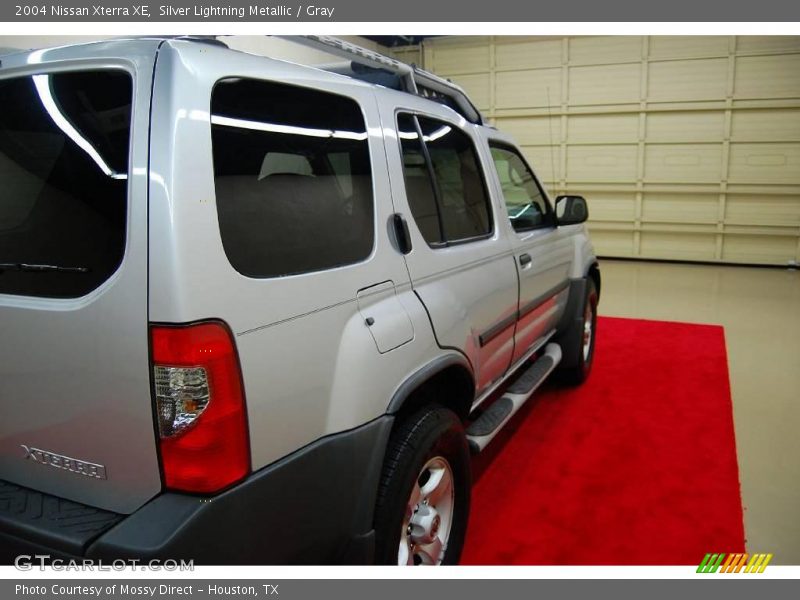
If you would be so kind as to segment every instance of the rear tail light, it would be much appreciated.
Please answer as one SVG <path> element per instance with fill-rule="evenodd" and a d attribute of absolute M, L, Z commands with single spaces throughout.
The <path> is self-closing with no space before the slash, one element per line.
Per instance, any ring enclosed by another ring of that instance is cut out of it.
<path fill-rule="evenodd" d="M 218 492 L 245 477 L 250 470 L 249 441 L 239 362 L 231 332 L 222 322 L 204 322 L 183 326 L 151 326 L 151 334 L 156 410 L 160 440 L 161 458 L 166 487 L 174 490 L 203 493 Z"/>

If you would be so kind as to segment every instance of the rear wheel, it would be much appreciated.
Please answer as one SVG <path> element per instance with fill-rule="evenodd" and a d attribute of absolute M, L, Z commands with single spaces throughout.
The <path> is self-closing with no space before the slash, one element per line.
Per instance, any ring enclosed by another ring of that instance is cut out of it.
<path fill-rule="evenodd" d="M 401 421 L 396 427 L 389 442 L 380 485 L 375 515 L 376 547 L 376 562 L 381 564 L 424 565 L 457 564 L 463 546 L 469 508 L 471 479 L 470 470 L 470 456 L 463 427 L 457 416 L 450 410 L 437 405 L 430 405 Z"/>

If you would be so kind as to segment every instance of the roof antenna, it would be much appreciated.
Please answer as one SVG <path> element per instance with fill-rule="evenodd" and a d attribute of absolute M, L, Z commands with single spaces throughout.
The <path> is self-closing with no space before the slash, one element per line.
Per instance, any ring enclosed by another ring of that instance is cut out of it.
<path fill-rule="evenodd" d="M 548 114 L 548 121 L 550 148 L 551 170 L 553 181 L 553 188 L 557 187 L 558 178 L 556 176 L 555 166 L 553 145 L 552 118 L 550 95 L 549 86 L 546 86 Z"/>

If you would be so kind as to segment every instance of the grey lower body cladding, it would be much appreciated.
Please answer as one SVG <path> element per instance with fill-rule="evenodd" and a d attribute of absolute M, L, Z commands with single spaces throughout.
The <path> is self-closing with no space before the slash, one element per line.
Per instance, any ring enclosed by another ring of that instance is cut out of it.
<path fill-rule="evenodd" d="M 393 417 L 386 415 L 350 431 L 328 436 L 257 472 L 240 484 L 212 498 L 172 493 L 161 494 L 129 516 L 110 513 L 0 481 L 0 562 L 10 565 L 19 554 L 49 554 L 54 557 L 162 559 L 190 559 L 199 564 L 371 563 L 373 548 L 372 523 L 376 492 Z"/>

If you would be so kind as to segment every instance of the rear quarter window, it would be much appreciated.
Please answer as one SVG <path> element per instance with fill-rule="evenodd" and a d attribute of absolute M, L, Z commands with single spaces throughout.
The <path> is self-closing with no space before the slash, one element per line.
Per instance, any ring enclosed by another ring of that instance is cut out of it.
<path fill-rule="evenodd" d="M 232 78 L 219 81 L 213 90 L 211 102 L 212 142 L 217 211 L 223 248 L 232 266 L 243 275 L 255 278 L 277 277 L 323 270 L 361 262 L 371 254 L 374 240 L 372 178 L 366 126 L 358 104 L 351 99 L 319 91 L 251 79 Z"/>
<path fill-rule="evenodd" d="M 0 293 L 44 297 L 66 298 L 83 296 L 101 285 L 118 267 L 124 254 L 127 205 L 127 177 L 131 121 L 132 81 L 128 74 L 117 71 L 85 71 L 22 77 L 0 80 Z"/>

